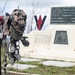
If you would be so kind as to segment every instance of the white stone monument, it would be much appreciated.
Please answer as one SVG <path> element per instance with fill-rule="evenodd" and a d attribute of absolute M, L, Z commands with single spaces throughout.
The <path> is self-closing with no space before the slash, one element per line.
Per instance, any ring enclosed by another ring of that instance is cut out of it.
<path fill-rule="evenodd" d="M 54 20 L 51 19 L 51 24 L 43 31 L 34 31 L 29 34 L 25 34 L 23 35 L 28 37 L 27 41 L 28 40 L 30 44 L 28 45 L 30 46 L 23 46 L 22 42 L 20 42 L 20 47 L 21 45 L 20 50 L 20 52 L 21 56 L 30 57 L 36 58 L 51 59 L 70 61 L 75 61 L 75 19 L 72 15 L 73 18 L 69 17 L 69 19 L 66 18 L 66 19 L 64 17 L 64 20 L 62 17 L 65 15 L 60 15 L 61 16 L 59 20 L 57 17 L 57 20 L 55 20 L 55 16 L 56 17 L 60 16 L 58 15 L 62 12 L 61 9 L 57 8 L 56 10 L 57 12 L 57 10 L 61 12 L 56 16 L 56 14 L 54 17 L 53 15 Z M 70 9 L 73 13 L 73 11 L 75 8 L 75 7 L 68 7 L 64 9 L 62 10 L 65 11 L 66 11 L 67 8 L 67 11 L 70 11 Z M 64 11 L 64 14 L 71 14 L 69 13 L 65 13 Z M 64 21 L 60 20 L 63 19 L 63 20 Z M 67 21 L 65 21 L 65 20 L 67 19 Z M 50 15 L 52 16 L 52 14 Z M 63 24 L 61 23 L 63 22 Z M 70 21 L 71 20 L 73 21 Z"/>

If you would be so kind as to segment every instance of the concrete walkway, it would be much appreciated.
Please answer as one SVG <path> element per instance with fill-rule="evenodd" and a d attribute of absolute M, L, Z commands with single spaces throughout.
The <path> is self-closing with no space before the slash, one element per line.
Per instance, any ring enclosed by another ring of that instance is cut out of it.
<path fill-rule="evenodd" d="M 64 67 L 68 67 L 75 66 L 75 63 L 69 62 L 56 61 L 43 61 L 38 59 L 26 58 L 21 58 L 21 60 L 19 61 L 28 62 L 39 61 L 39 63 L 41 63 L 46 66 L 53 66 Z M 31 67 L 32 68 L 39 67 L 37 65 L 33 66 L 35 65 L 32 65 L 28 64 L 30 65 L 26 64 L 19 64 L 15 63 L 14 65 L 8 64 L 7 67 L 11 67 L 17 69 L 27 69 Z"/>
<path fill-rule="evenodd" d="M 18 69 L 21 70 L 30 68 L 34 68 L 38 66 L 29 65 L 25 64 L 19 64 L 15 63 L 14 65 L 8 64 L 7 67 L 12 68 Z"/>
<path fill-rule="evenodd" d="M 56 61 L 45 61 L 40 63 L 44 64 L 43 65 L 47 66 L 51 66 L 64 67 L 68 67 L 75 66 L 75 63 L 70 62 L 66 62 Z"/>
<path fill-rule="evenodd" d="M 21 58 L 21 60 L 19 61 L 28 62 L 38 61 L 42 61 L 40 59 L 28 58 Z"/>

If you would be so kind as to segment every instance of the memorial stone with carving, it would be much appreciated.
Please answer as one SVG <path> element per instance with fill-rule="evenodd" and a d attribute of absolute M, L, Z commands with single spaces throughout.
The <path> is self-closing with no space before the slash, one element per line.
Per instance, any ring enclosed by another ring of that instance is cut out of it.
<path fill-rule="evenodd" d="M 43 31 L 33 31 L 29 34 L 25 34 L 22 36 L 26 36 L 28 37 L 27 41 L 28 40 L 30 44 L 28 45 L 30 46 L 24 46 L 22 45 L 24 44 L 20 43 L 21 46 L 20 51 L 21 56 L 30 57 L 37 58 L 52 59 L 60 60 L 71 61 L 75 61 L 75 12 L 74 14 L 75 10 L 75 7 L 66 6 L 64 7 L 51 7 L 51 11 L 54 13 L 51 13 L 50 21 L 50 25 L 48 25 L 46 29 Z M 55 14 L 54 16 L 52 15 Z M 67 13 L 67 17 L 66 15 Z M 58 12 L 59 11 L 61 12 Z"/>

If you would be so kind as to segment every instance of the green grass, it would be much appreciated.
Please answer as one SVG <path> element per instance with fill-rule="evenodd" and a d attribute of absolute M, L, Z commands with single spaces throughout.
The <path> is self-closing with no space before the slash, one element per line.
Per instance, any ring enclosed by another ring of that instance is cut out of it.
<path fill-rule="evenodd" d="M 39 61 L 30 62 L 28 61 L 29 62 L 17 61 L 19 62 L 15 62 L 19 64 L 23 64 L 34 65 L 39 65 Z"/>
<path fill-rule="evenodd" d="M 17 61 L 19 62 L 15 62 L 21 64 L 35 65 L 38 66 L 34 68 L 30 68 L 22 70 L 11 68 L 7 68 L 8 72 L 9 70 L 12 71 L 20 72 L 33 74 L 46 75 L 75 75 L 75 66 L 71 67 L 63 67 L 65 68 L 61 67 L 50 66 L 46 66 L 44 65 L 39 63 L 39 61 L 29 62 Z M 1 56 L 3 59 L 4 55 L 4 50 L 2 48 L 1 52 Z M 42 61 L 43 61 L 43 60 L 42 59 Z M 9 62 L 8 61 L 8 63 L 9 63 Z"/>
<path fill-rule="evenodd" d="M 21 70 L 10 68 L 8 68 L 8 70 L 12 70 L 13 71 L 27 73 L 34 74 L 47 75 L 75 75 L 75 66 L 71 67 L 60 67 L 50 66 L 46 66 L 42 64 L 41 64 L 38 62 L 33 61 L 35 62 L 25 62 L 21 61 L 18 63 L 23 64 L 35 65 L 38 66 L 34 68 L 30 68 L 22 70 Z"/>
<path fill-rule="evenodd" d="M 37 66 L 39 67 L 33 68 L 29 68 L 25 70 L 21 70 L 10 68 L 7 69 L 10 70 L 18 72 L 27 73 L 34 74 L 47 75 L 75 75 L 75 66 L 73 67 L 66 67 L 64 68 L 52 66 L 45 66 L 41 64 L 39 65 Z"/>
<path fill-rule="evenodd" d="M 1 57 L 4 57 L 4 48 L 2 48 L 1 51 Z"/>
<path fill-rule="evenodd" d="M 3 63 L 4 55 L 4 49 L 2 47 L 1 52 L 1 65 Z"/>

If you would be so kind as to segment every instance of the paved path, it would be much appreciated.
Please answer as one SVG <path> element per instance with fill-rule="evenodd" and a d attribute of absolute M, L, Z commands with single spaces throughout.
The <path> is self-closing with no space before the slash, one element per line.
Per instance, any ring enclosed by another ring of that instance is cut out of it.
<path fill-rule="evenodd" d="M 25 64 L 19 64 L 15 63 L 14 65 L 8 64 L 7 67 L 16 68 L 14 69 L 19 69 L 24 70 L 22 69 L 34 68 L 38 66 L 29 65 Z"/>
<path fill-rule="evenodd" d="M 39 61 L 39 63 L 41 63 L 46 66 L 53 66 L 64 67 L 68 67 L 75 66 L 75 63 L 69 62 L 56 61 L 43 61 L 38 59 L 26 58 L 21 58 L 21 60 L 19 61 L 28 62 Z M 32 68 L 39 67 L 37 65 L 33 66 L 35 65 L 32 65 L 28 64 L 30 65 L 26 64 L 17 64 L 15 63 L 14 65 L 8 64 L 7 67 L 11 67 L 17 69 L 27 69 L 31 67 Z"/>
<path fill-rule="evenodd" d="M 28 58 L 21 58 L 21 60 L 19 61 L 28 62 L 38 61 L 42 61 L 40 59 Z"/>
<path fill-rule="evenodd" d="M 28 62 L 39 61 L 39 63 L 41 63 L 46 66 L 53 66 L 64 67 L 68 67 L 75 66 L 75 63 L 69 62 L 56 61 L 51 61 L 49 60 L 45 61 L 38 59 L 26 58 L 20 58 L 22 59 L 20 61 L 24 62 Z M 32 65 L 28 64 L 30 65 L 26 64 L 19 64 L 15 63 L 14 65 L 8 64 L 7 67 L 9 67 L 22 70 L 25 69 L 39 67 L 36 65 Z M 37 74 L 30 74 L 33 75 L 39 75 Z M 10 75 L 12 75 L 11 73 Z M 24 73 L 24 75 L 25 75 L 25 74 Z M 26 75 L 27 75 L 27 74 L 26 73 Z"/>
<path fill-rule="evenodd" d="M 66 62 L 56 61 L 43 61 L 45 62 L 40 62 L 44 65 L 49 66 L 53 66 L 64 67 L 68 67 L 75 66 L 75 63 L 70 62 Z"/>

